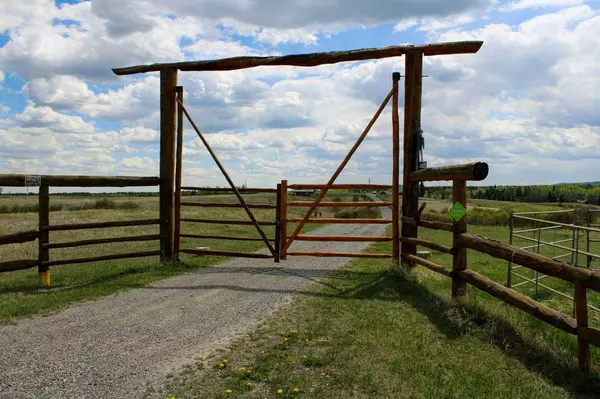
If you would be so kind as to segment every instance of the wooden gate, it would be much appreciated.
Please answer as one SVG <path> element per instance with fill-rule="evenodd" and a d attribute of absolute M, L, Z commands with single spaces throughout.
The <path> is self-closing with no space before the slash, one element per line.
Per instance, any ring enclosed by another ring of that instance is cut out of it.
<path fill-rule="evenodd" d="M 177 114 L 176 173 L 174 231 L 174 252 L 177 257 L 179 253 L 199 255 L 218 255 L 251 258 L 273 258 L 275 262 L 279 262 L 279 224 L 281 188 L 278 184 L 278 189 L 270 188 L 238 188 L 234 183 L 200 130 L 191 117 L 184 104 L 183 97 L 183 87 L 177 86 Z M 182 186 L 183 136 L 183 119 L 184 115 L 188 120 L 227 181 L 230 188 L 210 188 Z M 252 252 L 242 252 L 204 248 L 181 248 L 181 238 L 210 239 L 244 241 L 262 241 L 268 250 L 267 254 Z M 181 233 L 181 222 L 210 224 L 245 225 L 253 225 L 259 237 Z M 181 218 L 181 206 L 192 207 L 225 208 L 243 208 L 249 220 Z M 182 195 L 183 191 L 204 192 L 216 192 L 235 195 L 239 203 L 206 202 L 200 201 L 182 201 Z M 255 193 L 275 193 L 276 204 L 248 204 L 241 194 L 253 194 Z M 272 220 L 258 221 L 251 209 L 270 209 L 274 211 Z M 269 239 L 261 226 L 275 226 L 275 237 Z"/>

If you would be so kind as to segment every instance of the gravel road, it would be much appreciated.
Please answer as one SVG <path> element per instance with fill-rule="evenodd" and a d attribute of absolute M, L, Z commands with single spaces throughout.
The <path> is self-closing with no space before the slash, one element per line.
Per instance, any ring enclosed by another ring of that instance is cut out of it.
<path fill-rule="evenodd" d="M 233 259 L 225 263 L 161 281 L 153 285 L 70 307 L 54 315 L 21 320 L 17 324 L 0 326 L 0 398 L 133 398 L 142 396 L 148 381 L 158 388 L 169 372 L 175 372 L 183 366 L 226 346 L 237 337 L 252 330 L 282 304 L 289 301 L 295 293 L 333 270 L 347 263 L 348 259 L 338 258 L 290 257 L 285 261 L 275 265 L 272 260 L 248 259 Z M 362 225 L 342 224 L 326 226 L 311 233 L 327 235 L 382 235 L 386 225 Z M 362 243 L 295 242 L 291 249 L 300 250 L 361 251 L 367 246 Z M 391 218 L 391 209 L 382 207 L 383 218 Z"/>

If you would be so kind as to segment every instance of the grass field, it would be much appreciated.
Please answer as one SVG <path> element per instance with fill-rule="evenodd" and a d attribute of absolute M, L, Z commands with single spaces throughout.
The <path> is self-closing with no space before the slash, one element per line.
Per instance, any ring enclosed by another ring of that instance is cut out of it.
<path fill-rule="evenodd" d="M 177 398 L 214 397 L 262 397 L 447 398 L 550 398 L 595 397 L 600 390 L 600 350 L 593 348 L 594 373 L 588 378 L 577 371 L 575 338 L 528 315 L 470 286 L 465 300 L 450 301 L 451 287 L 450 279 L 418 266 L 409 276 L 391 269 L 388 260 L 360 259 L 334 274 L 322 284 L 313 285 L 291 305 L 281 310 L 254 332 L 236 342 L 227 350 L 201 364 L 196 364 L 171 379 L 170 393 Z M 506 263 L 469 250 L 469 268 L 503 283 L 506 278 Z M 486 226 L 469 228 L 475 233 L 498 239 L 506 238 L 506 229 Z M 450 233 L 422 230 L 421 236 L 449 245 Z M 550 306 L 569 312 L 569 305 L 549 297 L 541 300 Z M 368 249 L 374 252 L 389 252 L 389 243 L 376 243 Z M 449 255 L 435 254 L 433 260 L 447 266 L 451 264 Z M 593 315 L 592 326 L 600 326 L 598 317 Z M 218 367 L 227 358 L 223 368 Z"/>

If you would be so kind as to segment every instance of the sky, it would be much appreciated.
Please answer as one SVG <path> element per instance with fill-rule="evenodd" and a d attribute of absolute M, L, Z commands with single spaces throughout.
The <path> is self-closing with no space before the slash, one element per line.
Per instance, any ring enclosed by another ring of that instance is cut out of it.
<path fill-rule="evenodd" d="M 425 140 L 424 157 L 430 167 L 484 160 L 490 164 L 490 173 L 484 184 L 546 184 L 600 180 L 600 1 L 577 0 L 343 0 L 91 0 L 1 0 L 0 5 L 0 173 L 158 176 L 159 78 L 156 73 L 117 77 L 110 68 L 150 63 L 209 59 L 247 55 L 274 55 L 467 40 L 485 41 L 478 54 L 426 57 L 424 63 L 422 124 Z M 404 57 L 336 64 L 313 68 L 263 67 L 231 72 L 179 72 L 188 109 L 236 183 L 270 188 L 283 178 L 292 183 L 326 183 L 391 88 L 392 72 L 404 72 Z M 391 103 L 337 181 L 349 183 L 387 183 L 391 182 Z M 185 185 L 226 186 L 226 182 L 189 124 L 185 125 L 183 180 Z"/>

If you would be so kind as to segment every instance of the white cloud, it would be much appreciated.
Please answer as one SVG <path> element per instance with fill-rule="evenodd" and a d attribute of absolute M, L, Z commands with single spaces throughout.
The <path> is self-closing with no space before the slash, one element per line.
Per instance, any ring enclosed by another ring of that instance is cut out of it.
<path fill-rule="evenodd" d="M 535 8 L 556 7 L 576 6 L 577 5 L 585 4 L 588 0 L 519 0 L 507 4 L 499 8 L 504 11 L 516 11 Z"/>
<path fill-rule="evenodd" d="M 417 25 L 418 21 L 415 19 L 408 19 L 397 23 L 394 27 L 394 31 L 400 32 L 405 31 Z"/>
<path fill-rule="evenodd" d="M 58 133 L 77 133 L 81 134 L 90 133 L 94 130 L 93 125 L 84 121 L 81 117 L 58 113 L 51 108 L 47 106 L 38 107 L 30 102 L 23 111 L 14 117 L 21 127 L 45 128 L 49 128 Z"/>

